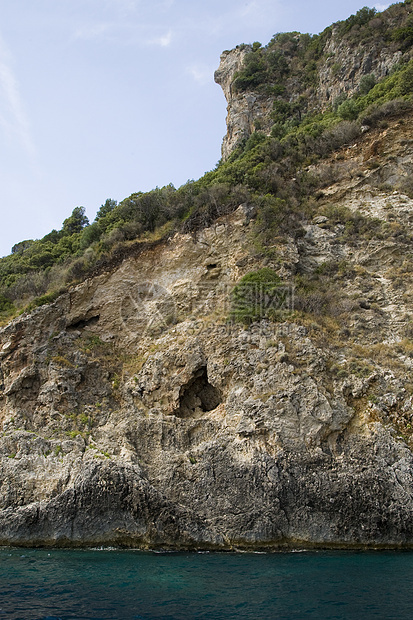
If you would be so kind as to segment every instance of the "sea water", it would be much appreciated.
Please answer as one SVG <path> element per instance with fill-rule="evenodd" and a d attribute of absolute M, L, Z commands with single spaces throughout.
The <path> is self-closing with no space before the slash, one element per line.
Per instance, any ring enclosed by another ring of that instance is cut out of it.
<path fill-rule="evenodd" d="M 115 550 L 77 550 L 0 548 L 0 618 L 32 620 L 134 619 L 141 620 L 249 619 L 254 620 L 315 619 L 319 620 L 340 619 L 413 619 L 413 552 L 331 552 L 319 551 L 256 554 L 250 553 L 157 553 Z"/>

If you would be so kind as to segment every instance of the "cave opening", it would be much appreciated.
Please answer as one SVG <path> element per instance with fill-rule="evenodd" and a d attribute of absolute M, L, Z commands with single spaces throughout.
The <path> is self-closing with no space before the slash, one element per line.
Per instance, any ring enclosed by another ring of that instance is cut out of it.
<path fill-rule="evenodd" d="M 205 412 L 211 411 L 217 407 L 222 401 L 222 395 L 220 391 L 210 383 L 208 379 L 206 365 L 194 373 L 191 379 L 184 385 L 180 388 L 179 402 L 179 406 L 174 413 L 177 417 L 186 418 L 200 415 Z"/>
<path fill-rule="evenodd" d="M 101 316 L 97 315 L 86 319 L 86 318 L 79 319 L 72 322 L 72 323 L 67 326 L 67 330 L 78 330 L 95 325 L 98 323 L 100 317 Z"/>

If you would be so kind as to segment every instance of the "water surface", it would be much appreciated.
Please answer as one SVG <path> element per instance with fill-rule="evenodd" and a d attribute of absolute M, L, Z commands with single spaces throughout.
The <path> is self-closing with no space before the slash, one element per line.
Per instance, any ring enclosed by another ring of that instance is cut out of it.
<path fill-rule="evenodd" d="M 204 553 L 148 553 L 137 551 L 105 550 L 34 550 L 2 548 L 0 552 L 0 618 L 30 620 L 136 619 L 143 620 L 249 619 L 254 620 L 329 619 L 413 619 L 413 552 L 298 552 L 262 554 Z"/>

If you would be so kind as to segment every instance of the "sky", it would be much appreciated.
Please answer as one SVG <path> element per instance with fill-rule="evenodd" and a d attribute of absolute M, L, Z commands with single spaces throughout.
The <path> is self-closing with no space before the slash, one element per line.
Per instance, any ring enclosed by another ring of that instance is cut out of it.
<path fill-rule="evenodd" d="M 389 4 L 366 3 L 361 0 L 132 0 L 0 0 L 0 257 L 9 254 L 14 244 L 25 239 L 39 239 L 54 228 L 58 229 L 76 206 L 84 206 L 91 222 L 107 197 L 120 201 L 135 192 L 146 191 L 172 183 L 176 187 L 213 169 L 220 158 L 221 141 L 225 133 L 226 102 L 221 89 L 212 79 L 222 52 L 239 44 L 259 41 L 266 45 L 275 33 L 296 30 L 301 32 L 318 33 L 335 21 L 344 19 L 366 5 L 383 11 Z"/>

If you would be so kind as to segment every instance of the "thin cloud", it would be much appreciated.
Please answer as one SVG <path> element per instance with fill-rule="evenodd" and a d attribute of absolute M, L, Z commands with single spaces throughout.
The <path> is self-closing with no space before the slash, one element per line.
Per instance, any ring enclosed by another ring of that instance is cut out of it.
<path fill-rule="evenodd" d="M 380 12 L 386 10 L 390 5 L 390 3 L 386 4 L 375 4 L 374 7 L 375 8 Z"/>
<path fill-rule="evenodd" d="M 203 86 L 212 82 L 213 82 L 213 78 L 214 70 L 210 67 L 206 65 L 200 64 L 193 64 L 187 68 L 187 73 L 189 73 L 197 83 Z"/>
<path fill-rule="evenodd" d="M 272 23 L 276 24 L 282 14 L 283 10 L 281 0 L 251 0 L 248 2 L 236 2 L 233 0 L 219 7 L 212 13 L 206 5 L 201 10 L 198 6 L 188 13 L 183 23 L 182 31 L 187 32 L 191 32 L 198 31 L 209 37 L 221 37 L 225 34 L 228 40 L 234 37 L 242 37 L 244 32 L 252 32 L 257 29 L 267 26 Z"/>
<path fill-rule="evenodd" d="M 10 137 L 16 136 L 27 153 L 32 157 L 35 153 L 35 149 L 31 135 L 29 122 L 24 107 L 23 101 L 20 94 L 18 82 L 13 72 L 11 55 L 0 35 L 0 124 L 6 134 Z"/>
<path fill-rule="evenodd" d="M 102 23 L 103 24 L 97 24 L 80 28 L 75 31 L 74 36 L 76 39 L 89 40 L 97 39 L 103 37 L 107 34 L 110 29 L 110 25 Z"/>
<path fill-rule="evenodd" d="M 247 3 L 243 8 L 240 9 L 240 15 L 243 17 L 247 17 L 251 15 L 256 15 L 258 10 L 259 10 L 259 3 L 255 1 Z"/>
<path fill-rule="evenodd" d="M 275 23 L 280 16 L 282 11 L 282 6 L 280 0 L 254 0 L 249 2 L 244 6 L 237 9 L 235 15 L 238 22 L 243 25 L 247 24 L 256 27 L 271 23 Z"/>
<path fill-rule="evenodd" d="M 132 13 L 138 10 L 145 10 L 145 2 L 142 2 L 142 0 L 106 0 L 106 4 L 109 8 L 113 8 L 124 15 Z M 155 11 L 164 11 L 169 9 L 175 4 L 175 0 L 152 0 L 151 5 L 156 7 Z"/>
<path fill-rule="evenodd" d="M 148 45 L 156 45 L 162 47 L 167 47 L 171 44 L 173 36 L 173 34 L 171 30 L 168 31 L 168 32 L 158 37 L 152 38 L 154 39 L 149 39 L 147 42 Z"/>
<path fill-rule="evenodd" d="M 140 3 L 140 0 L 107 0 L 107 4 L 114 7 L 119 10 L 126 12 L 134 11 Z"/>
<path fill-rule="evenodd" d="M 170 47 L 174 34 L 171 29 L 157 36 L 153 36 L 153 30 L 157 28 L 150 24 L 120 21 L 114 21 L 111 23 L 100 23 L 85 25 L 75 30 L 72 35 L 75 40 L 88 41 L 92 42 L 103 40 L 116 44 L 127 45 Z"/>

